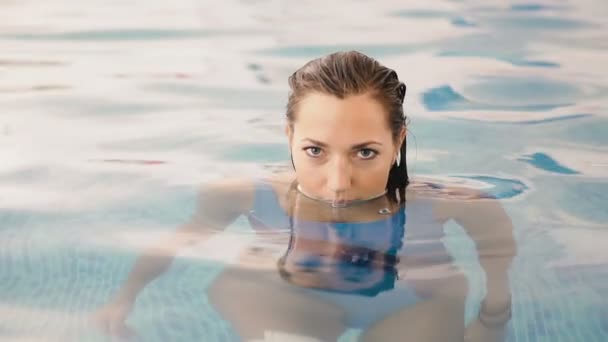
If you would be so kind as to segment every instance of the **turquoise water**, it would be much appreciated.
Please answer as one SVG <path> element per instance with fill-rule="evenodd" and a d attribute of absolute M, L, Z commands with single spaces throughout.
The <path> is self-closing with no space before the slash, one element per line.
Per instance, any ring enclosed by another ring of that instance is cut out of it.
<path fill-rule="evenodd" d="M 354 1 L 289 3 L 285 1 L 248 1 L 206 4 L 188 1 L 152 1 L 140 4 L 62 0 L 42 5 L 12 1 L 0 4 L 0 243 L 0 340 L 104 340 L 88 321 L 91 312 L 106 302 L 125 278 L 134 260 L 147 245 L 164 237 L 193 213 L 197 190 L 201 183 L 233 176 L 257 176 L 290 167 L 282 128 L 288 76 L 308 59 L 337 50 L 357 49 L 396 69 L 409 88 L 405 106 L 411 120 L 408 159 L 411 174 L 483 189 L 500 199 L 514 223 L 518 254 L 511 267 L 510 282 L 513 295 L 513 318 L 508 328 L 508 341 L 604 341 L 608 339 L 608 210 L 608 100 L 608 30 L 608 7 L 601 1 L 441 1 L 430 4 L 420 1 L 371 3 Z M 215 243 L 231 243 L 225 251 L 190 252 L 179 257 L 168 272 L 144 290 L 129 321 L 144 341 L 190 340 L 235 341 L 235 329 L 214 310 L 204 293 L 227 259 L 249 238 L 247 222 L 239 219 Z M 455 224 L 446 228 L 454 246 L 462 246 L 464 263 L 474 257 L 466 253 L 470 243 Z"/>

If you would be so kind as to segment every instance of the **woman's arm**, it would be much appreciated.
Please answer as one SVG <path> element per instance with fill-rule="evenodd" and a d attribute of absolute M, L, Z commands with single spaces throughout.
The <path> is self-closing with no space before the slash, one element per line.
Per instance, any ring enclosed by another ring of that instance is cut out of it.
<path fill-rule="evenodd" d="M 510 302 L 510 291 L 508 279 L 508 270 L 513 259 L 516 254 L 516 246 L 513 234 L 513 226 L 511 220 L 498 201 L 494 200 L 483 199 L 464 202 L 454 216 L 454 220 L 461 225 L 476 244 L 480 263 L 486 274 L 487 295 L 484 301 L 484 308 L 490 312 L 498 312 Z"/>
<path fill-rule="evenodd" d="M 253 188 L 251 183 L 243 181 L 227 181 L 220 184 L 205 186 L 200 192 L 195 214 L 190 221 L 180 227 L 168 238 L 145 250 L 135 263 L 125 282 L 117 292 L 112 300 L 97 312 L 96 321 L 107 334 L 128 335 L 133 334 L 124 323 L 130 312 L 140 291 L 148 284 L 162 274 L 169 268 L 178 252 L 184 247 L 201 241 L 224 229 L 251 206 L 253 195 Z"/>
<path fill-rule="evenodd" d="M 447 201 L 446 205 L 450 218 L 454 219 L 468 234 L 475 243 L 477 248 L 480 264 L 486 275 L 486 284 L 487 292 L 480 309 L 479 319 L 472 325 L 478 328 L 480 323 L 484 330 L 502 330 L 510 318 L 511 308 L 511 296 L 508 275 L 509 267 L 516 253 L 516 246 L 513 234 L 513 226 L 511 220 L 498 201 L 494 199 L 489 199 L 484 195 L 468 190 L 463 190 L 470 196 L 458 196 L 460 200 Z"/>

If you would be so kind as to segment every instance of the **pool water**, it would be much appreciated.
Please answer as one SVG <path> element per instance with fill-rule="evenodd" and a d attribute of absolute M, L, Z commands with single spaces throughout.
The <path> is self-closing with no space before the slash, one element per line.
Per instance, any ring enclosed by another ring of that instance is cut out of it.
<path fill-rule="evenodd" d="M 256 177 L 290 168 L 288 151 L 283 134 L 283 115 L 287 97 L 287 76 L 309 59 L 338 50 L 357 49 L 396 69 L 409 88 L 404 105 L 410 120 L 407 157 L 411 175 L 482 189 L 498 198 L 513 221 L 518 252 L 509 272 L 514 314 L 507 330 L 507 341 L 608 341 L 608 166 L 608 6 L 602 1 L 385 1 L 378 3 L 355 1 L 170 1 L 124 2 L 59 0 L 41 3 L 14 1 L 0 3 L 0 239 L 0 340 L 105 340 L 89 322 L 90 314 L 110 299 L 143 249 L 165 237 L 194 213 L 198 188 L 205 182 L 245 175 Z M 252 239 L 248 223 L 243 217 L 202 246 L 182 253 L 169 270 L 141 293 L 129 322 L 143 341 L 238 341 L 237 331 L 212 307 L 205 292 L 216 277 Z M 450 223 L 445 231 L 466 265 L 475 260 L 474 248 L 458 225 Z M 345 331 L 340 341 L 355 340 L 359 331 Z M 482 278 L 480 268 L 470 267 L 473 277 Z"/>

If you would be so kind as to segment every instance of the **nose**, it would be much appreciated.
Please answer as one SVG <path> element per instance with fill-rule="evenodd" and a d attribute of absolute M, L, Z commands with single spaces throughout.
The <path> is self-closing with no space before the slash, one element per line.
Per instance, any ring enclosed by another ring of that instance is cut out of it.
<path fill-rule="evenodd" d="M 352 171 L 350 163 L 346 158 L 337 158 L 334 162 L 330 164 L 327 177 L 327 186 L 330 191 L 335 195 L 339 195 L 350 189 L 352 182 Z"/>

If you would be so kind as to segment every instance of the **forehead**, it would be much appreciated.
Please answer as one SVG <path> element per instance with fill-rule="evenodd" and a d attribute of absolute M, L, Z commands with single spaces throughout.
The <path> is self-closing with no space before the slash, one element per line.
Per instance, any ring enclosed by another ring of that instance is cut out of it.
<path fill-rule="evenodd" d="M 371 138 L 380 139 L 392 136 L 388 122 L 388 115 L 380 102 L 372 97 L 369 93 L 349 96 L 343 99 L 330 95 L 318 93 L 313 93 L 308 95 L 299 103 L 295 121 L 296 131 L 304 135 L 312 135 L 324 140 L 340 138 L 352 140 Z"/>

